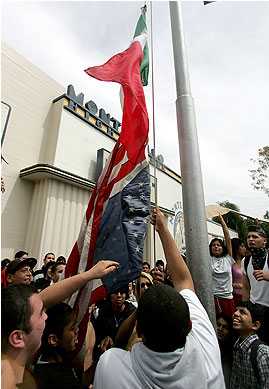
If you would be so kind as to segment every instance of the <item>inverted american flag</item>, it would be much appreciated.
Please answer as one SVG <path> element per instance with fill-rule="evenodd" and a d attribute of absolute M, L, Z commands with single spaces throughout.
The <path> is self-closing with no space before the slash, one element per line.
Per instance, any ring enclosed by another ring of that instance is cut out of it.
<path fill-rule="evenodd" d="M 108 276 L 102 280 L 103 284 L 110 293 L 138 277 L 142 267 L 143 249 L 147 227 L 150 204 L 149 166 L 145 156 L 145 149 L 148 138 L 148 117 L 143 88 L 140 76 L 140 64 L 143 57 L 143 37 L 136 37 L 128 49 L 114 56 L 103 65 L 90 68 L 84 71 L 91 76 L 104 81 L 113 81 L 122 85 L 124 98 L 122 125 L 121 133 L 91 196 L 78 238 L 69 257 L 65 271 L 65 278 L 91 268 L 99 259 L 111 259 L 120 262 L 119 271 Z M 90 295 L 101 285 L 100 281 L 90 282 L 70 298 L 69 305 L 77 307 L 80 329 L 79 344 L 84 339 Z"/>

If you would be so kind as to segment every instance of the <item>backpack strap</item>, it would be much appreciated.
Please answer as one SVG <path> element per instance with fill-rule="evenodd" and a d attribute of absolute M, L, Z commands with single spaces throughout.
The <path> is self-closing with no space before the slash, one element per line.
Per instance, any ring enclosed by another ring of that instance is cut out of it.
<path fill-rule="evenodd" d="M 257 356 L 259 345 L 265 344 L 260 339 L 256 339 L 255 342 L 254 340 L 250 346 L 251 349 L 250 354 L 250 359 L 253 370 L 258 383 L 260 384 L 261 382 L 260 377 L 257 360 Z"/>
<path fill-rule="evenodd" d="M 249 286 L 250 284 L 250 282 L 249 277 L 247 271 L 248 266 L 250 261 L 251 256 L 246 256 L 244 260 L 244 268 L 246 275 L 246 276 L 248 280 Z"/>

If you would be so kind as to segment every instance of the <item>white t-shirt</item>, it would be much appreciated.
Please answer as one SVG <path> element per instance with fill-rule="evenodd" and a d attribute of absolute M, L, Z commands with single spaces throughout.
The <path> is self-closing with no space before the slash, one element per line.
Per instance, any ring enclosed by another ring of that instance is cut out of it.
<path fill-rule="evenodd" d="M 192 329 L 187 337 L 185 347 L 169 353 L 160 353 L 154 352 L 147 348 L 142 342 L 135 344 L 130 352 L 115 348 L 108 350 L 101 356 L 96 369 L 94 384 L 94 389 L 109 389 L 113 388 L 120 389 L 218 389 L 225 389 L 224 379 L 222 371 L 220 354 L 217 340 L 215 332 L 206 312 L 200 302 L 197 296 L 190 290 L 186 289 L 180 292 L 188 304 L 190 311 L 190 315 L 192 322 Z"/>
<path fill-rule="evenodd" d="M 254 271 L 252 263 L 252 257 L 251 257 L 248 264 L 247 269 L 248 276 L 250 284 L 250 300 L 252 303 L 256 303 L 269 307 L 269 282 L 267 281 L 257 281 L 253 275 L 253 271 Z M 244 258 L 241 263 L 241 269 L 244 275 L 246 275 L 245 268 L 244 264 L 245 258 Z M 268 272 L 269 271 L 268 264 L 268 259 L 267 261 L 268 253 L 266 259 L 265 264 L 263 270 Z"/>
<path fill-rule="evenodd" d="M 212 271 L 212 280 L 213 292 L 214 296 L 222 298 L 232 299 L 233 295 L 232 294 L 233 290 L 232 283 L 232 266 L 235 262 L 231 256 L 227 255 L 223 257 L 210 257 L 210 263 Z"/>

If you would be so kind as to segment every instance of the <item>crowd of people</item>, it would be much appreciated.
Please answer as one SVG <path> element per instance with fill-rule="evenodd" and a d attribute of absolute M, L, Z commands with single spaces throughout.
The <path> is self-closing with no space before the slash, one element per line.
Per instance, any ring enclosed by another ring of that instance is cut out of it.
<path fill-rule="evenodd" d="M 209 245 L 209 267 L 212 272 L 212 290 L 214 297 L 216 313 L 216 331 L 195 292 L 193 282 L 184 257 L 180 253 L 167 227 L 164 215 L 157 209 L 153 209 L 151 218 L 162 244 L 165 258 L 158 260 L 152 269 L 149 262 L 143 262 L 139 278 L 129 283 L 89 307 L 89 320 L 83 347 L 78 350 L 78 312 L 64 301 L 91 280 L 101 278 L 119 268 L 117 261 L 100 260 L 96 265 L 86 272 L 64 279 L 66 260 L 63 256 L 56 258 L 54 253 L 47 253 L 44 257 L 42 267 L 36 271 L 37 260 L 24 251 L 19 251 L 13 260 L 4 259 L 1 264 L 2 301 L 2 388 L 7 389 L 21 388 L 56 389 L 92 388 L 97 389 L 117 388 L 210 389 L 269 389 L 269 263 L 266 234 L 258 225 L 250 226 L 246 243 L 236 238 L 230 240 L 229 231 L 221 214 L 220 219 L 225 239 L 214 238 Z"/>

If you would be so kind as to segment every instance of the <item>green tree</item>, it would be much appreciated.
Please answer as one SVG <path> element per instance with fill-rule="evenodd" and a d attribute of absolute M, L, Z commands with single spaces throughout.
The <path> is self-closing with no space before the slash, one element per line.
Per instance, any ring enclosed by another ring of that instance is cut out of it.
<path fill-rule="evenodd" d="M 258 152 L 258 159 L 251 159 L 254 165 L 254 169 L 249 170 L 252 181 L 252 185 L 254 189 L 262 191 L 267 195 L 269 196 L 269 146 L 263 146 L 265 147 L 259 149 Z"/>
<path fill-rule="evenodd" d="M 233 212 L 228 212 L 227 214 L 223 215 L 223 217 L 228 227 L 229 228 L 234 230 L 237 232 L 240 239 L 245 240 L 247 232 L 247 227 L 246 225 L 243 217 L 237 213 Z M 220 205 L 226 208 L 228 208 L 237 212 L 241 212 L 239 206 L 226 200 L 225 201 L 219 202 L 217 203 Z M 213 218 L 213 220 L 218 222 L 218 218 L 216 217 L 217 218 Z"/>

